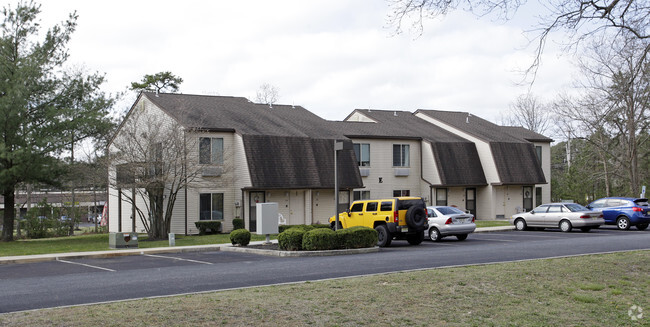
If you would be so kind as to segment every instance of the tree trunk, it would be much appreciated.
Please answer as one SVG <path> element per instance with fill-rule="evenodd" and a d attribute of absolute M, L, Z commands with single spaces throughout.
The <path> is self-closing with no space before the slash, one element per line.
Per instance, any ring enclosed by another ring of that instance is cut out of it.
<path fill-rule="evenodd" d="M 164 192 L 164 187 L 160 186 L 159 183 L 153 183 L 147 189 L 148 194 L 151 207 L 151 224 L 150 229 L 149 238 L 153 240 L 162 240 L 167 238 L 166 227 L 164 219 L 163 210 L 164 200 L 163 196 Z"/>
<path fill-rule="evenodd" d="M 15 191 L 13 187 L 9 189 L 4 191 L 4 207 L 3 222 L 2 241 L 8 242 L 14 240 L 13 236 L 15 213 Z"/>

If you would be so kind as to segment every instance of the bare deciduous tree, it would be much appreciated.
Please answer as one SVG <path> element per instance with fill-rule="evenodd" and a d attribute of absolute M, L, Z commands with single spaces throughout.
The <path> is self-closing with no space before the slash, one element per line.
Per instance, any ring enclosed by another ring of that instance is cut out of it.
<path fill-rule="evenodd" d="M 116 138 L 111 146 L 111 160 L 117 168 L 117 177 L 112 183 L 114 187 L 127 190 L 124 194 L 126 201 L 135 206 L 137 214 L 149 235 L 150 239 L 166 239 L 170 229 L 173 209 L 179 191 L 194 180 L 199 173 L 200 168 L 196 160 L 191 160 L 188 156 L 191 150 L 197 147 L 197 139 L 186 137 L 186 131 L 181 124 L 167 116 L 148 113 L 143 105 L 135 108 L 123 123 Z"/>
<path fill-rule="evenodd" d="M 517 97 L 515 102 L 510 105 L 508 117 L 507 115 L 504 120 L 505 125 L 520 126 L 541 134 L 544 134 L 551 124 L 552 120 L 550 108 L 537 97 L 532 94 L 524 94 Z"/>
<path fill-rule="evenodd" d="M 618 174 L 625 172 L 621 177 L 628 180 L 629 186 L 627 193 L 634 194 L 640 190 L 642 173 L 639 169 L 639 149 L 648 142 L 648 131 L 650 127 L 650 61 L 646 54 L 646 44 L 634 38 L 614 40 L 606 43 L 599 42 L 591 47 L 589 53 L 581 62 L 581 67 L 587 79 L 581 86 L 584 91 L 583 95 L 576 99 L 565 98 L 555 109 L 558 114 L 578 122 L 581 126 L 582 136 L 596 146 L 600 159 L 607 174 Z"/>
<path fill-rule="evenodd" d="M 256 94 L 256 102 L 264 104 L 271 106 L 277 102 L 279 98 L 279 92 L 278 88 L 274 86 L 267 83 L 263 83 L 259 88 Z"/>
<path fill-rule="evenodd" d="M 540 63 L 540 56 L 543 51 L 548 35 L 555 31 L 565 31 L 569 37 L 568 47 L 572 47 L 583 41 L 599 35 L 613 35 L 617 38 L 628 37 L 642 41 L 645 54 L 650 53 L 650 6 L 647 1 L 631 0 L 605 0 L 585 1 L 563 0 L 546 0 L 541 2 L 545 12 L 539 13 L 538 25 L 533 27 L 537 34 L 538 45 L 536 51 L 536 56 L 527 73 L 535 73 Z M 423 29 L 423 20 L 443 16 L 454 10 L 464 10 L 480 16 L 491 14 L 502 20 L 510 20 L 527 1 L 523 0 L 391 0 L 391 12 L 389 16 L 389 20 L 399 34 L 405 23 L 410 25 L 421 33 Z"/>

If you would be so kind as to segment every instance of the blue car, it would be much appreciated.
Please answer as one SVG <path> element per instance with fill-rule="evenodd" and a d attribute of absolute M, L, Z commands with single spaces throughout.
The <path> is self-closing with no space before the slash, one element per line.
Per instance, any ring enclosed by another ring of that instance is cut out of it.
<path fill-rule="evenodd" d="M 650 209 L 647 198 L 610 197 L 595 200 L 586 207 L 602 212 L 605 220 L 605 224 L 615 225 L 622 230 L 628 230 L 631 226 L 635 226 L 639 230 L 644 230 L 650 225 Z"/>

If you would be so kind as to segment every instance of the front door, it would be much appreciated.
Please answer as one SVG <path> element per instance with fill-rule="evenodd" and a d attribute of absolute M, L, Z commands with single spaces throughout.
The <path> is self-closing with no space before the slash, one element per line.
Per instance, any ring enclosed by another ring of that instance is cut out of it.
<path fill-rule="evenodd" d="M 249 224 L 249 231 L 252 232 L 256 232 L 256 204 L 259 203 L 264 203 L 265 201 L 265 192 L 250 192 L 249 209 L 250 214 L 249 219 L 250 223 Z"/>
<path fill-rule="evenodd" d="M 523 189 L 523 208 L 525 212 L 531 211 L 533 208 L 533 187 L 531 186 L 524 186 Z"/>
<path fill-rule="evenodd" d="M 476 217 L 476 189 L 474 188 L 467 188 L 466 191 L 466 208 L 470 213 Z"/>

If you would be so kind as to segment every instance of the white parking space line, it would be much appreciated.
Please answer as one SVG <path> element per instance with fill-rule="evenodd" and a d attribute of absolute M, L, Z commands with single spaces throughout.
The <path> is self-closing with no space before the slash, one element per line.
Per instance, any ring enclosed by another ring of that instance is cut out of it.
<path fill-rule="evenodd" d="M 191 262 L 203 264 L 211 265 L 214 263 L 202 261 L 196 260 L 179 258 L 175 257 L 167 256 L 156 255 L 146 254 L 142 254 L 145 256 L 149 257 L 162 258 L 176 260 Z"/>
<path fill-rule="evenodd" d="M 477 240 L 486 241 L 504 242 L 519 242 L 521 241 L 515 240 L 499 239 L 481 238 Z"/>
<path fill-rule="evenodd" d="M 522 236 L 529 237 L 535 237 L 551 239 L 562 239 L 566 237 L 559 236 L 541 235 L 532 234 L 528 233 L 522 233 L 521 237 Z"/>
<path fill-rule="evenodd" d="M 78 265 L 96 269 L 98 269 L 113 272 L 117 271 L 107 268 L 96 266 L 86 264 L 64 260 L 57 258 L 56 261 L 64 263 Z"/>

